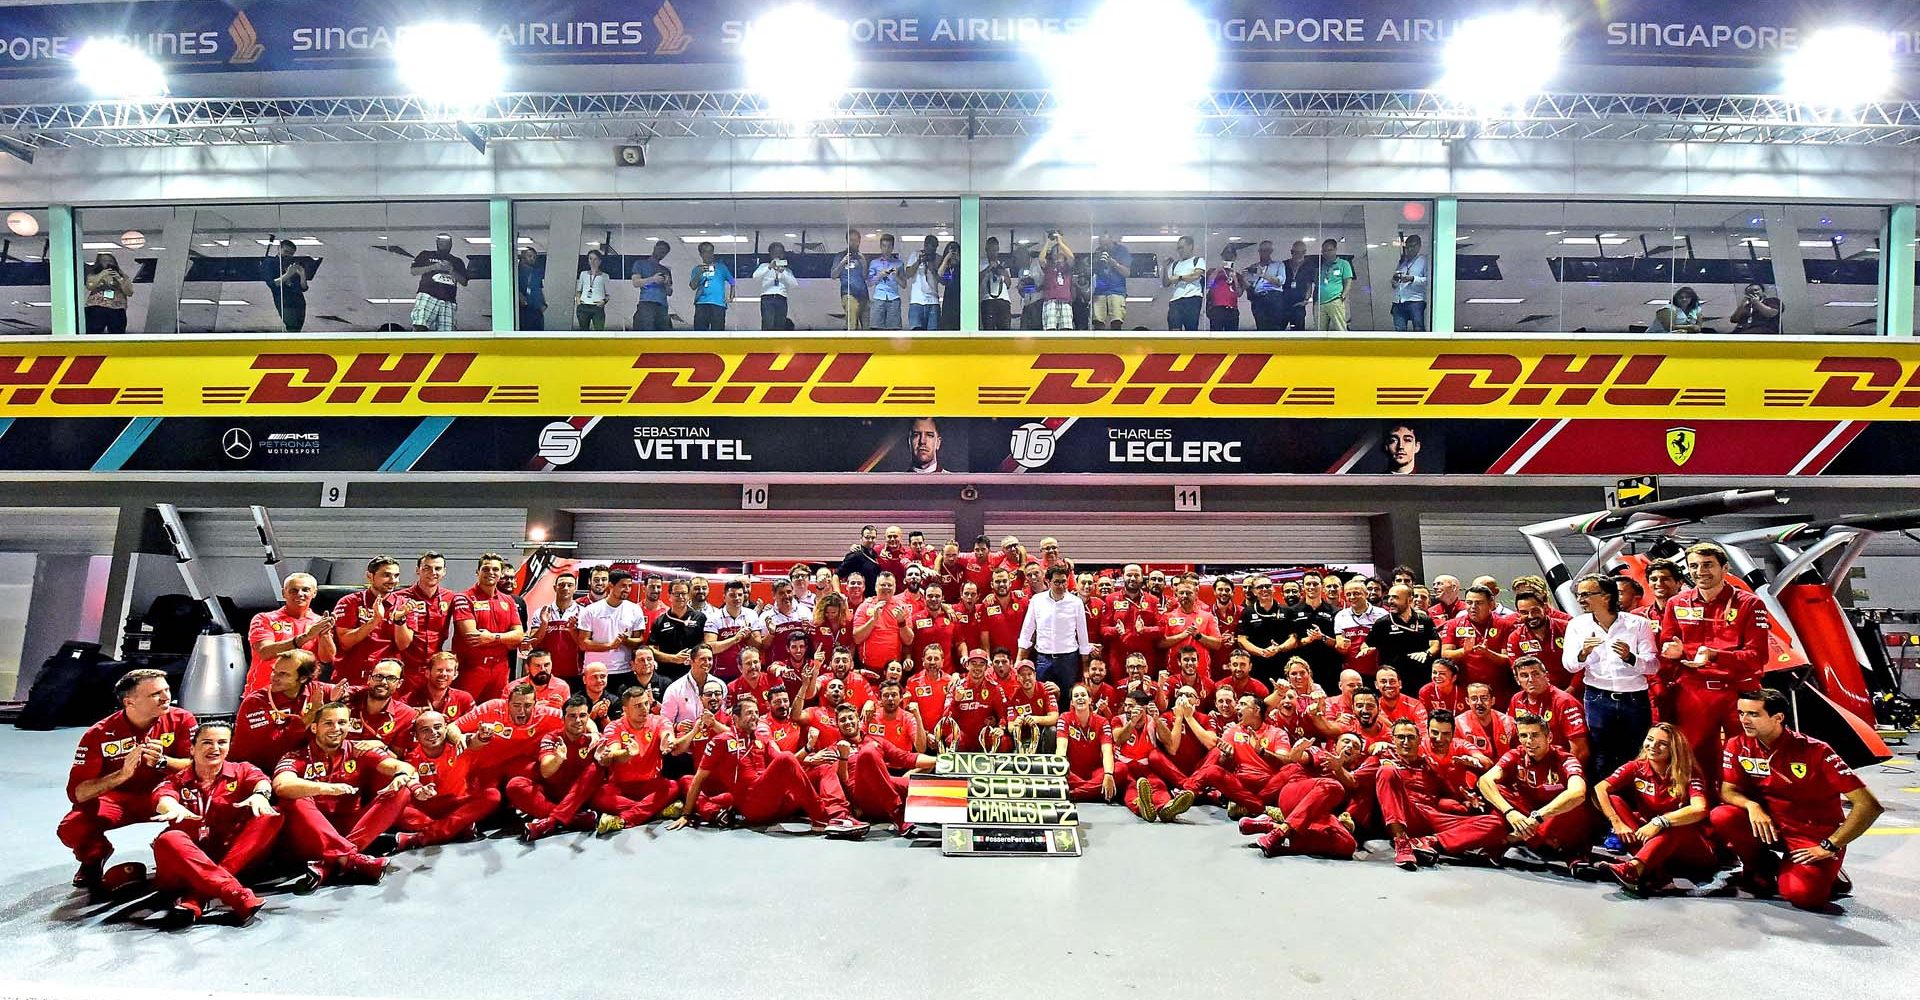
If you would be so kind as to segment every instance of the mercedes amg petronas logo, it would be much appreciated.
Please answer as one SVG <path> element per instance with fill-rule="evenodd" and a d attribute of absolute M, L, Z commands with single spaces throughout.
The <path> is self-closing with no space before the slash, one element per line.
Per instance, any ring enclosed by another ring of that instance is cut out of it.
<path fill-rule="evenodd" d="M 243 428 L 235 427 L 227 430 L 222 437 L 222 451 L 229 458 L 236 461 L 248 458 L 254 447 L 250 433 Z"/>

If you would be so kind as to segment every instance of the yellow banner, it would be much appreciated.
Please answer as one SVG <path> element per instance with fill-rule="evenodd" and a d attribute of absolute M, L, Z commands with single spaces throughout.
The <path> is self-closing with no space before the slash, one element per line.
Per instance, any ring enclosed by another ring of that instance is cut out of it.
<path fill-rule="evenodd" d="M 1694 419 L 1914 419 L 1920 416 L 1920 344 L 1902 340 L 1871 344 L 1774 341 L 1603 342 L 1507 339 L 1054 339 L 995 337 L 673 340 L 502 337 L 469 339 L 115 341 L 87 338 L 0 344 L 0 417 L 74 416 L 407 415 L 969 416 L 1608 417 L 1688 416 Z"/>

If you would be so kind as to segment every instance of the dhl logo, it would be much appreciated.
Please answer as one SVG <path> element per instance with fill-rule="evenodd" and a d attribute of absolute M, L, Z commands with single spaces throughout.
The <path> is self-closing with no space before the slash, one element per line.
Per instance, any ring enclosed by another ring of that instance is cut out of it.
<path fill-rule="evenodd" d="M 1910 368 L 1896 358 L 1864 356 L 1828 356 L 1821 359 L 1814 367 L 1815 372 L 1827 375 L 1817 389 L 1768 388 L 1763 390 L 1763 404 L 1768 407 L 1806 407 L 1865 408 L 1886 404 L 1896 408 L 1920 408 L 1920 364 Z"/>
<path fill-rule="evenodd" d="M 1657 387 L 1649 385 L 1667 359 L 1665 355 L 1631 354 L 1547 354 L 1532 362 L 1507 354 L 1442 354 L 1435 357 L 1428 369 L 1442 373 L 1434 386 L 1381 387 L 1376 390 L 1377 402 L 1386 405 L 1464 406 L 1520 405 L 1586 406 L 1598 400 L 1619 407 L 1725 406 L 1725 389 L 1688 389 Z"/>
<path fill-rule="evenodd" d="M 312 353 L 277 353 L 256 355 L 249 368 L 262 374 L 252 386 L 205 386 L 201 392 L 205 403 L 294 405 L 320 401 L 328 404 L 401 403 L 411 400 L 434 404 L 476 404 L 484 402 L 538 402 L 537 387 L 467 384 L 463 380 L 478 355 L 473 353 L 399 353 L 370 352 L 357 354 L 344 363 L 331 355 Z"/>
<path fill-rule="evenodd" d="M 582 404 L 688 404 L 706 401 L 723 404 L 788 404 L 805 397 L 809 402 L 826 405 L 929 404 L 934 401 L 934 387 L 862 384 L 859 378 L 873 356 L 867 353 L 779 352 L 748 353 L 734 360 L 709 352 L 643 352 L 630 367 L 643 373 L 636 382 L 619 385 L 584 385 L 579 389 Z"/>
<path fill-rule="evenodd" d="M 1204 395 L 1209 403 L 1225 406 L 1332 405 L 1333 387 L 1255 386 L 1274 355 L 1210 353 L 1194 354 L 1150 353 L 1133 360 L 1116 354 L 1063 352 L 1038 354 L 1030 368 L 1043 374 L 1035 386 L 980 386 L 978 399 L 981 404 L 1075 406 L 1111 403 L 1124 406 L 1193 404 Z"/>
<path fill-rule="evenodd" d="M 156 405 L 163 403 L 164 393 L 160 387 L 131 388 L 95 385 L 94 380 L 107 358 L 103 355 L 0 355 L 0 391 L 8 406 L 30 406 L 46 401 L 61 406 Z"/>

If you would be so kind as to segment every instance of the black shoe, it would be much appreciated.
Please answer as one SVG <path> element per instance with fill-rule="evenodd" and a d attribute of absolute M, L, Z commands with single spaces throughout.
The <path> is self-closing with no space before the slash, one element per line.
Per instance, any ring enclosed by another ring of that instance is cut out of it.
<path fill-rule="evenodd" d="M 1850 897 L 1853 893 L 1853 880 L 1842 870 L 1836 873 L 1831 892 L 1834 899 Z"/>
<path fill-rule="evenodd" d="M 1588 860 L 1575 860 L 1568 862 L 1568 870 L 1571 877 L 1582 882 L 1597 883 L 1608 878 L 1609 874 L 1600 865 Z"/>
<path fill-rule="evenodd" d="M 93 890 L 101 884 L 104 868 L 104 860 L 82 862 L 71 882 L 73 888 Z"/>
<path fill-rule="evenodd" d="M 1549 866 L 1547 861 L 1525 844 L 1515 844 L 1507 850 L 1500 860 L 1504 866 L 1533 871 L 1546 871 Z"/>
<path fill-rule="evenodd" d="M 1696 881 L 1686 895 L 1693 898 L 1718 898 L 1734 896 L 1738 891 L 1735 883 L 1737 870 L 1724 869 L 1716 871 L 1707 881 Z"/>
<path fill-rule="evenodd" d="M 297 895 L 308 895 L 327 883 L 327 869 L 322 862 L 307 862 L 302 871 L 287 883 L 287 889 Z"/>
<path fill-rule="evenodd" d="M 159 924 L 162 929 L 173 930 L 183 929 L 197 922 L 203 914 L 203 907 L 196 901 L 181 899 L 162 914 Z"/>
<path fill-rule="evenodd" d="M 391 833 L 382 833 L 375 838 L 364 853 L 373 857 L 387 857 L 399 852 L 398 835 Z"/>

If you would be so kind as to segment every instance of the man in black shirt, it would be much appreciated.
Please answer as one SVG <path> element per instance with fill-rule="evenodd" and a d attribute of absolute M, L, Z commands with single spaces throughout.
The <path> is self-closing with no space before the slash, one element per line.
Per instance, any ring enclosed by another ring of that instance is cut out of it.
<path fill-rule="evenodd" d="M 1282 654 L 1300 655 L 1311 667 L 1315 682 L 1329 692 L 1337 690 L 1344 659 L 1335 642 L 1334 618 L 1338 609 L 1324 598 L 1322 578 L 1310 572 L 1302 581 L 1302 602 L 1291 609 L 1291 625 L 1290 636 L 1282 648 Z"/>
<path fill-rule="evenodd" d="M 434 250 L 420 251 L 413 260 L 410 273 L 420 280 L 410 320 L 415 331 L 450 332 L 455 329 L 455 306 L 458 288 L 470 282 L 465 260 L 452 253 L 453 237 L 447 233 L 439 233 Z"/>
<path fill-rule="evenodd" d="M 705 615 L 690 608 L 690 584 L 684 580 L 674 580 L 669 585 L 669 607 L 649 628 L 647 648 L 651 650 L 659 674 L 671 681 L 688 673 L 691 650 L 703 642 L 706 628 Z"/>
<path fill-rule="evenodd" d="M 876 526 L 870 524 L 862 527 L 860 544 L 852 548 L 842 560 L 835 575 L 844 581 L 850 576 L 856 575 L 862 578 L 866 591 L 871 592 L 876 589 L 877 577 L 881 570 L 878 558 L 878 545 L 879 533 Z"/>
<path fill-rule="evenodd" d="M 1379 666 L 1394 668 L 1402 677 L 1417 678 L 1428 676 L 1431 661 L 1439 654 L 1439 634 L 1431 618 L 1415 608 L 1413 589 L 1401 583 L 1392 587 L 1388 594 L 1389 615 L 1375 621 L 1366 644 L 1379 652 Z"/>
<path fill-rule="evenodd" d="M 1251 585 L 1251 598 L 1240 615 L 1235 633 L 1237 645 L 1251 656 L 1253 675 L 1273 687 L 1283 679 L 1286 643 L 1293 631 L 1292 616 L 1290 610 L 1274 599 L 1274 588 L 1271 579 L 1262 577 L 1254 579 Z"/>

